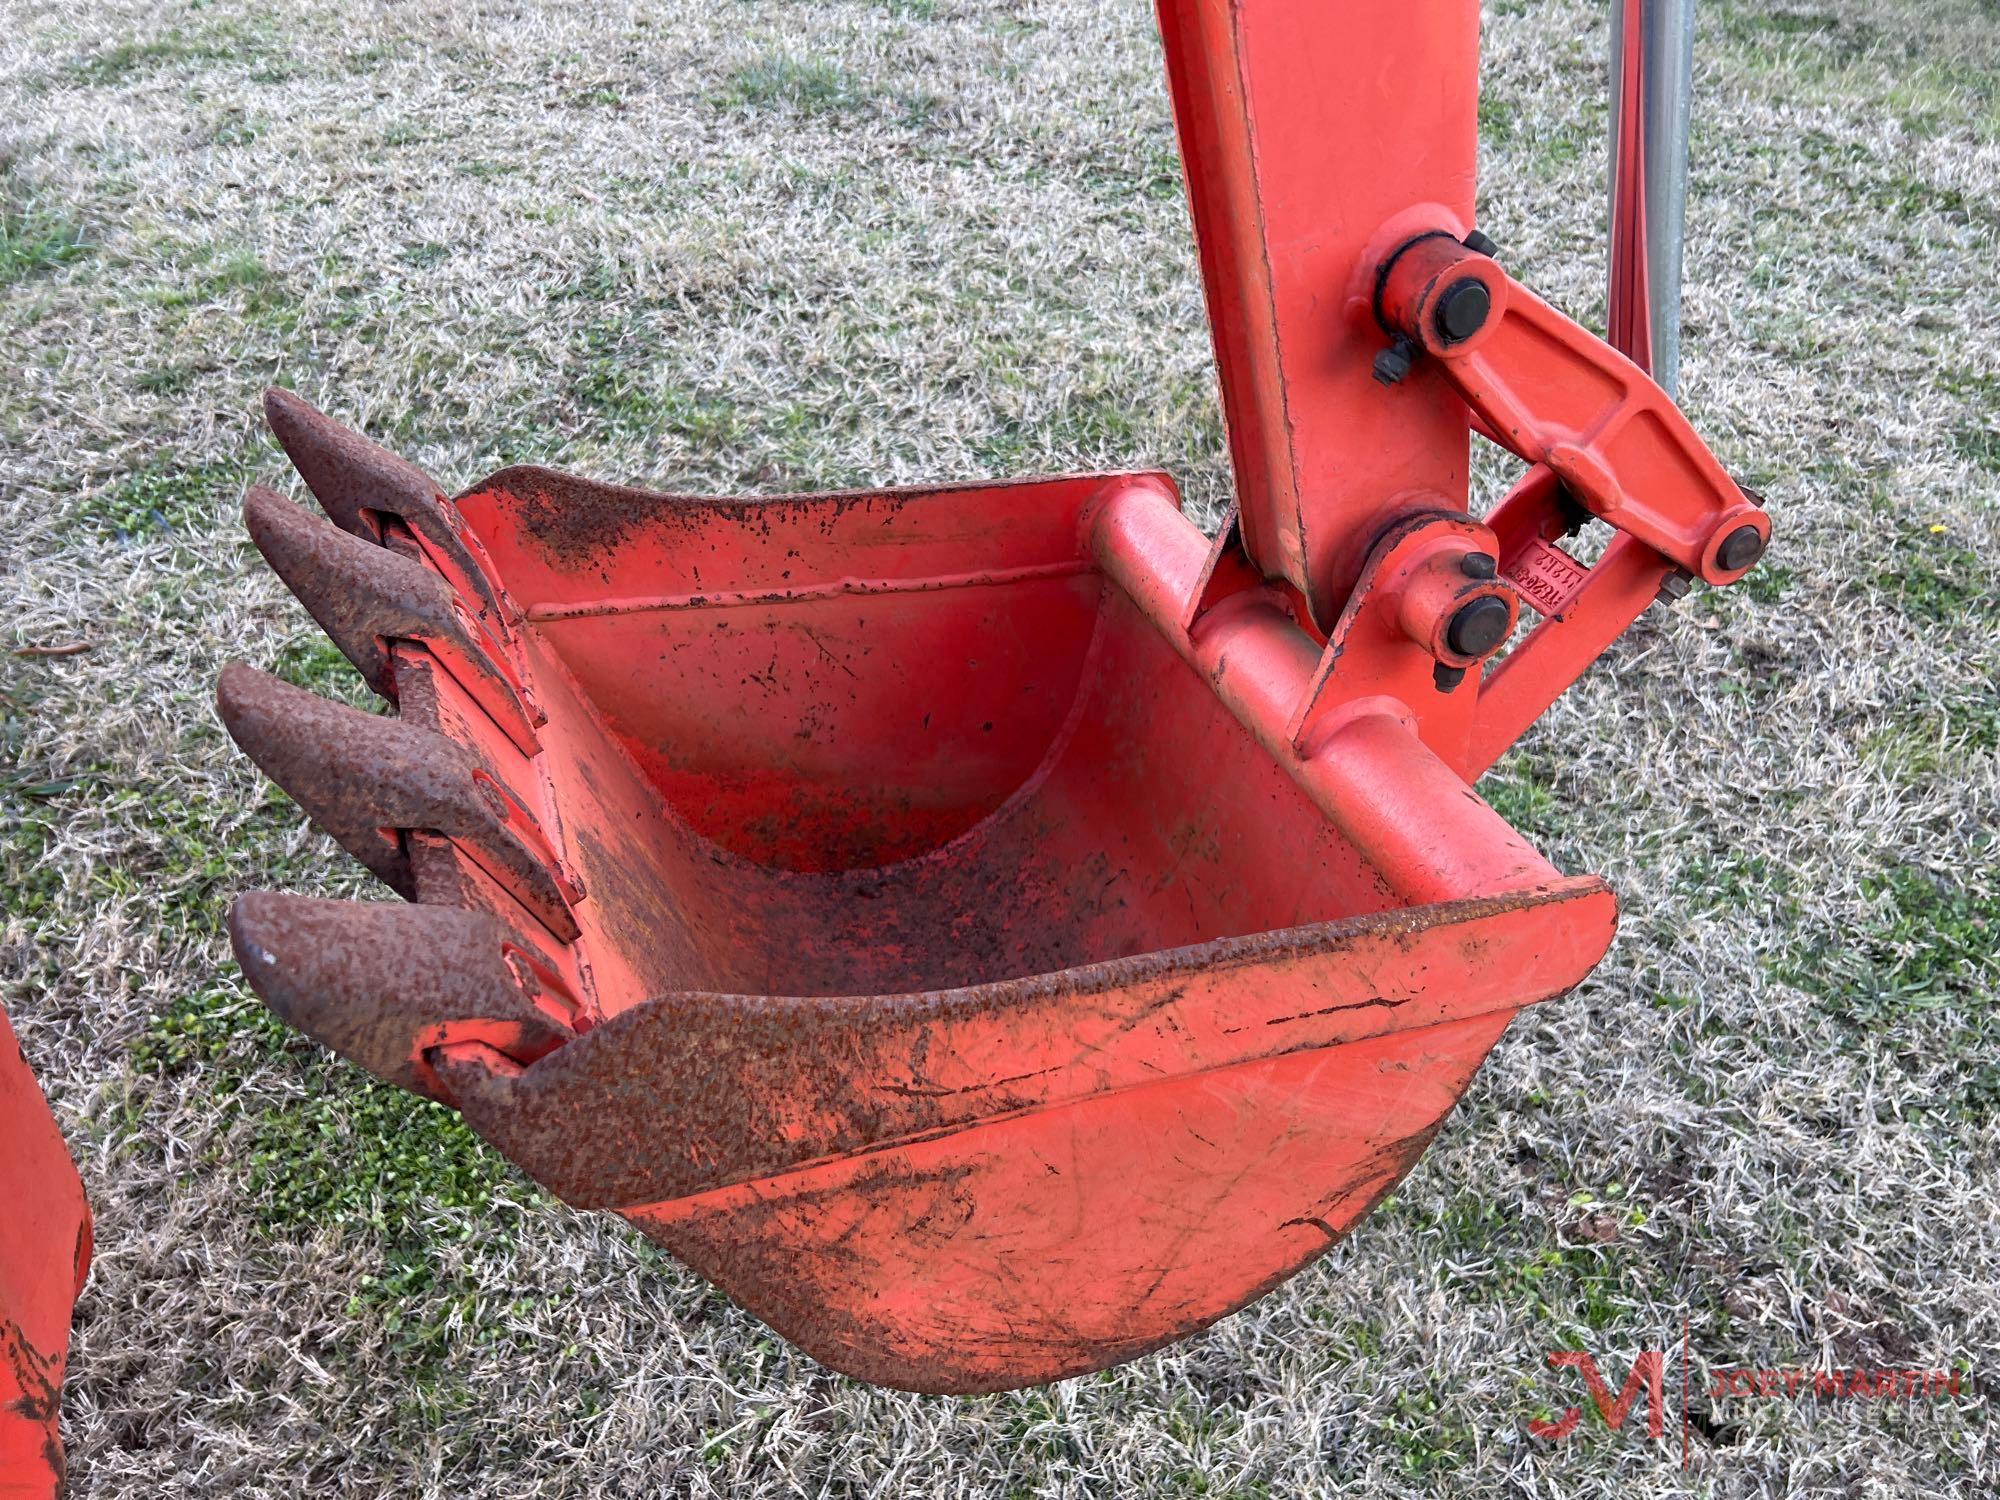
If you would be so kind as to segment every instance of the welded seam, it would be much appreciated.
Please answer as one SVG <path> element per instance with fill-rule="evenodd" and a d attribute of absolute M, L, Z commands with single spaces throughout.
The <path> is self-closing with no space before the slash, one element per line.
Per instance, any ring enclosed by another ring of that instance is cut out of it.
<path fill-rule="evenodd" d="M 825 583 L 759 591 L 733 590 L 620 598 L 577 604 L 546 604 L 528 607 L 526 621 L 533 624 L 641 613 L 779 606 L 843 597 L 863 597 L 1006 586 L 1015 583 L 1074 576 L 1093 570 L 1094 564 L 1090 559 L 1071 559 L 1004 570 L 991 570 L 917 578 L 845 578 Z"/>

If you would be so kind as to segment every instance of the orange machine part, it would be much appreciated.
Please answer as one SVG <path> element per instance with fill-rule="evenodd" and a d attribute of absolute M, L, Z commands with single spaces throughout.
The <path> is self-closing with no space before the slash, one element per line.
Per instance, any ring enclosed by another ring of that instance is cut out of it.
<path fill-rule="evenodd" d="M 91 1247 L 91 1221 L 79 1176 L 4 1011 L 0 1011 L 0 1206 L 0 1407 L 0 1500 L 47 1500 L 61 1490 L 64 1467 L 58 1420 L 72 1309 L 87 1273 Z"/>

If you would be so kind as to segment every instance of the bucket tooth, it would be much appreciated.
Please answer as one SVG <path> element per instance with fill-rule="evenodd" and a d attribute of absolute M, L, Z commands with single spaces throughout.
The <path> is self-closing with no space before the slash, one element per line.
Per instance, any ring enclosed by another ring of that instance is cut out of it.
<path fill-rule="evenodd" d="M 394 701 L 397 695 L 390 641 L 409 640 L 424 644 L 526 755 L 539 749 L 523 694 L 495 643 L 481 641 L 482 630 L 461 607 L 445 579 L 416 561 L 354 537 L 268 489 L 253 486 L 243 502 L 246 529 L 272 568 L 379 695 Z"/>
<path fill-rule="evenodd" d="M 262 891 L 242 894 L 232 905 L 227 925 L 238 962 L 254 991 L 279 1018 L 382 1079 L 428 1097 L 448 1099 L 426 1054 L 454 1043 L 479 1042 L 523 1064 L 544 1056 L 576 1035 L 570 1020 L 538 1005 L 506 958 L 506 949 L 520 940 L 494 916 L 452 907 L 326 900 Z"/>
<path fill-rule="evenodd" d="M 303 480 L 335 523 L 348 532 L 376 542 L 383 539 L 378 516 L 395 516 L 408 525 L 426 551 L 438 556 L 460 577 L 452 581 L 474 590 L 499 621 L 505 618 L 499 595 L 481 562 L 474 556 L 442 487 L 417 466 L 329 418 L 294 393 L 273 387 L 264 396 L 265 419 Z"/>
<path fill-rule="evenodd" d="M 569 905 L 582 891 L 565 874 L 533 814 L 461 745 L 433 731 L 333 703 L 239 663 L 225 667 L 217 686 L 218 710 L 233 740 L 329 834 L 387 884 L 410 900 L 417 895 L 402 833 L 427 830 L 448 838 L 565 943 L 580 934 Z"/>

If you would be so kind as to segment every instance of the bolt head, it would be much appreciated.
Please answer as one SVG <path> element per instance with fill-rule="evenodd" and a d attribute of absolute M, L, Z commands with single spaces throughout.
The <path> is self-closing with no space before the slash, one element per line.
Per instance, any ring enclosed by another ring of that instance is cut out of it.
<path fill-rule="evenodd" d="M 1448 286 L 1439 297 L 1434 316 L 1435 326 L 1446 344 L 1455 344 L 1470 338 L 1483 327 L 1491 311 L 1491 295 L 1484 283 L 1476 278 L 1464 277 Z"/>
<path fill-rule="evenodd" d="M 1489 580 L 1497 577 L 1497 559 L 1488 554 L 1477 552 L 1469 552 L 1461 555 L 1459 562 L 1460 571 L 1466 577 L 1479 580 Z"/>
<path fill-rule="evenodd" d="M 1496 649 L 1506 639 L 1512 614 L 1504 600 L 1488 593 L 1464 604 L 1453 614 L 1446 631 L 1446 643 L 1454 652 L 1471 657 L 1483 657 Z"/>
<path fill-rule="evenodd" d="M 1478 254 L 1493 258 L 1499 255 L 1499 247 L 1493 239 L 1477 228 L 1467 234 L 1461 242 L 1467 248 Z"/>
<path fill-rule="evenodd" d="M 1392 386 L 1401 382 L 1411 370 L 1411 358 L 1400 344 L 1383 349 L 1375 357 L 1373 363 L 1373 379 L 1386 386 Z"/>
<path fill-rule="evenodd" d="M 1750 567 L 1762 556 L 1767 544 L 1765 538 L 1754 525 L 1745 525 L 1734 529 L 1723 542 L 1717 552 L 1717 564 L 1726 571 L 1736 571 Z"/>

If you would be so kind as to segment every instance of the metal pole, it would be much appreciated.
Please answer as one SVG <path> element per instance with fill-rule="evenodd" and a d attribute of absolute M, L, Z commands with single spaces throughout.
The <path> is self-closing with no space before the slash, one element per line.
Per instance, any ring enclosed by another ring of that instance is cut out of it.
<path fill-rule="evenodd" d="M 1676 391 L 1679 359 L 1682 260 L 1694 26 L 1694 0 L 1613 0 L 1611 36 L 1611 340 L 1651 372 L 1670 395 Z"/>

